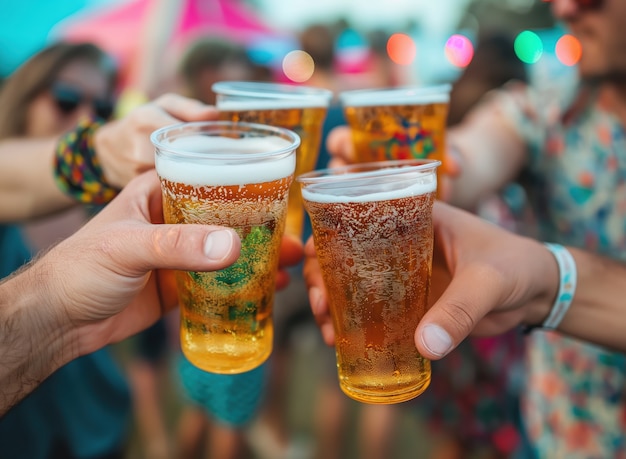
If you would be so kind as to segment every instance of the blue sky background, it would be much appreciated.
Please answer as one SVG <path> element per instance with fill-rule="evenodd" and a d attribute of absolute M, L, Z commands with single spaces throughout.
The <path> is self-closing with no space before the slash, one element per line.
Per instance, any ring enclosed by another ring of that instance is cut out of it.
<path fill-rule="evenodd" d="M 0 76 L 6 76 L 25 59 L 47 43 L 49 32 L 55 24 L 73 13 L 89 8 L 93 8 L 109 3 L 115 3 L 115 0 L 1 0 L 0 31 Z"/>

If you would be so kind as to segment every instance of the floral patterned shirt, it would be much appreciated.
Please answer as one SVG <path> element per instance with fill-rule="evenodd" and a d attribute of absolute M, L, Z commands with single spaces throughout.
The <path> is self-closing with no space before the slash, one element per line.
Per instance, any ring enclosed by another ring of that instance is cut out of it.
<path fill-rule="evenodd" d="M 494 96 L 492 102 L 513 124 L 528 146 L 529 201 L 536 220 L 537 235 L 541 240 L 585 248 L 626 262 L 626 135 L 624 125 L 612 115 L 600 98 L 596 88 L 581 86 L 570 101 L 557 92 L 541 93 L 525 87 L 510 87 Z M 553 459 L 613 459 L 626 458 L 626 355 L 617 353 L 554 333 L 532 332 L 528 339 L 527 358 L 528 384 L 523 403 L 524 416 L 529 435 L 539 457 Z"/>

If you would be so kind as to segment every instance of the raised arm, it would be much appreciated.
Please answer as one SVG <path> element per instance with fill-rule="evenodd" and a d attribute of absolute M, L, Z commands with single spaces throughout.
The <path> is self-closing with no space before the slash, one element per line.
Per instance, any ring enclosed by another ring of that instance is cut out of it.
<path fill-rule="evenodd" d="M 113 186 L 121 188 L 137 175 L 153 167 L 154 161 L 154 150 L 149 138 L 151 132 L 161 127 L 183 121 L 196 121 L 213 119 L 218 115 L 214 108 L 178 95 L 168 94 L 135 109 L 122 119 L 109 122 L 97 130 L 94 138 L 96 154 L 102 166 L 105 178 Z M 59 138 L 36 139 L 19 138 L 0 141 L 0 223 L 21 221 L 53 213 L 73 205 L 77 202 L 65 195 L 56 185 L 53 173 L 53 159 Z"/>
<path fill-rule="evenodd" d="M 19 138 L 0 141 L 0 222 L 12 222 L 53 213 L 76 204 L 74 200 L 63 193 L 56 185 L 52 171 L 53 157 L 58 138 L 37 139 Z"/>

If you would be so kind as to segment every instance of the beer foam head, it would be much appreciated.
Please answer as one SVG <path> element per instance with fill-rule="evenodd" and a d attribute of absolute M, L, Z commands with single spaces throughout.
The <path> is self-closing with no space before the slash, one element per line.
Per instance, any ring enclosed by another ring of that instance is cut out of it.
<path fill-rule="evenodd" d="M 346 91 L 340 94 L 340 98 L 343 104 L 347 106 L 354 107 L 384 106 L 405 105 L 416 105 L 440 103 L 449 103 L 451 85 L 440 85 L 439 86 L 423 87 L 403 87 L 383 89 Z"/>
<path fill-rule="evenodd" d="M 294 143 L 279 137 L 252 137 L 236 138 L 200 135 L 196 134 L 173 139 L 167 145 L 174 153 L 157 151 L 155 162 L 158 174 L 165 179 L 194 186 L 203 185 L 216 186 L 225 185 L 243 185 L 251 183 L 262 183 L 280 179 L 293 174 L 295 167 L 295 153 L 269 156 L 268 152 L 288 151 Z"/>
<path fill-rule="evenodd" d="M 306 86 L 301 86 L 263 82 L 237 81 L 222 81 L 213 84 L 212 89 L 217 95 L 217 104 L 218 109 L 226 111 L 263 110 L 327 107 L 332 99 L 332 92 L 326 89 Z"/>
<path fill-rule="evenodd" d="M 218 95 L 216 105 L 220 111 L 230 111 L 241 112 L 239 111 L 294 109 L 317 108 L 324 108 L 328 106 L 327 100 L 316 98 L 288 99 L 269 99 L 263 98 L 235 99 L 222 99 Z"/>
<path fill-rule="evenodd" d="M 361 178 L 351 178 L 347 180 L 341 180 L 341 175 L 330 176 L 329 180 L 306 185 L 302 189 L 302 195 L 305 200 L 323 203 L 340 203 L 361 202 L 384 201 L 420 195 L 436 191 L 437 179 L 433 169 L 432 171 L 413 171 L 404 173 L 400 175 L 380 176 L 366 176 L 369 174 L 360 174 Z"/>

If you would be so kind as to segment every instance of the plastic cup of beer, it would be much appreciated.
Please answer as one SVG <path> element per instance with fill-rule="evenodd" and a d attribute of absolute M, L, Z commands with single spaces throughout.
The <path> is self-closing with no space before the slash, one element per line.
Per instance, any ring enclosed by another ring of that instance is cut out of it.
<path fill-rule="evenodd" d="M 215 272 L 176 272 L 176 278 L 180 310 L 180 336 L 183 353 L 191 363 L 203 370 L 215 373 L 232 374 L 248 371 L 261 365 L 271 354 L 273 337 L 272 309 L 274 298 L 275 277 L 278 266 L 279 248 L 285 225 L 288 194 L 295 168 L 295 150 L 299 143 L 298 135 L 285 129 L 256 124 L 213 121 L 177 124 L 155 131 L 150 138 L 156 148 L 156 169 L 161 182 L 165 223 L 202 224 L 226 226 L 236 230 L 241 240 L 241 252 L 237 261 L 229 267 Z"/>
<path fill-rule="evenodd" d="M 414 332 L 427 309 L 432 265 L 433 243 L 432 211 L 437 184 L 436 171 L 439 160 L 409 160 L 355 164 L 341 168 L 321 170 L 297 177 L 302 187 L 304 205 L 311 220 L 316 251 L 326 289 L 336 340 L 335 344 L 339 383 L 344 393 L 355 400 L 368 403 L 385 404 L 407 401 L 421 394 L 429 386 L 431 374 L 430 362 L 419 354 L 414 342 Z"/>
<path fill-rule="evenodd" d="M 213 84 L 212 89 L 216 94 L 216 106 L 220 112 L 219 119 L 225 120 L 267 124 L 292 130 L 300 136 L 302 142 L 296 153 L 296 175 L 314 170 L 319 153 L 323 125 L 332 96 L 332 92 L 325 89 L 311 87 L 261 82 L 235 81 L 224 81 Z M 286 228 L 287 232 L 297 237 L 302 237 L 304 221 L 304 212 L 299 186 L 294 182 L 290 190 Z"/>
<path fill-rule="evenodd" d="M 351 128 L 356 162 L 414 159 L 433 159 L 441 161 L 444 166 L 446 126 L 451 86 L 446 84 L 434 86 L 357 90 L 342 92 L 339 97 L 344 109 L 344 113 L 348 124 Z M 442 172 L 444 168 L 439 168 L 438 173 Z"/>

